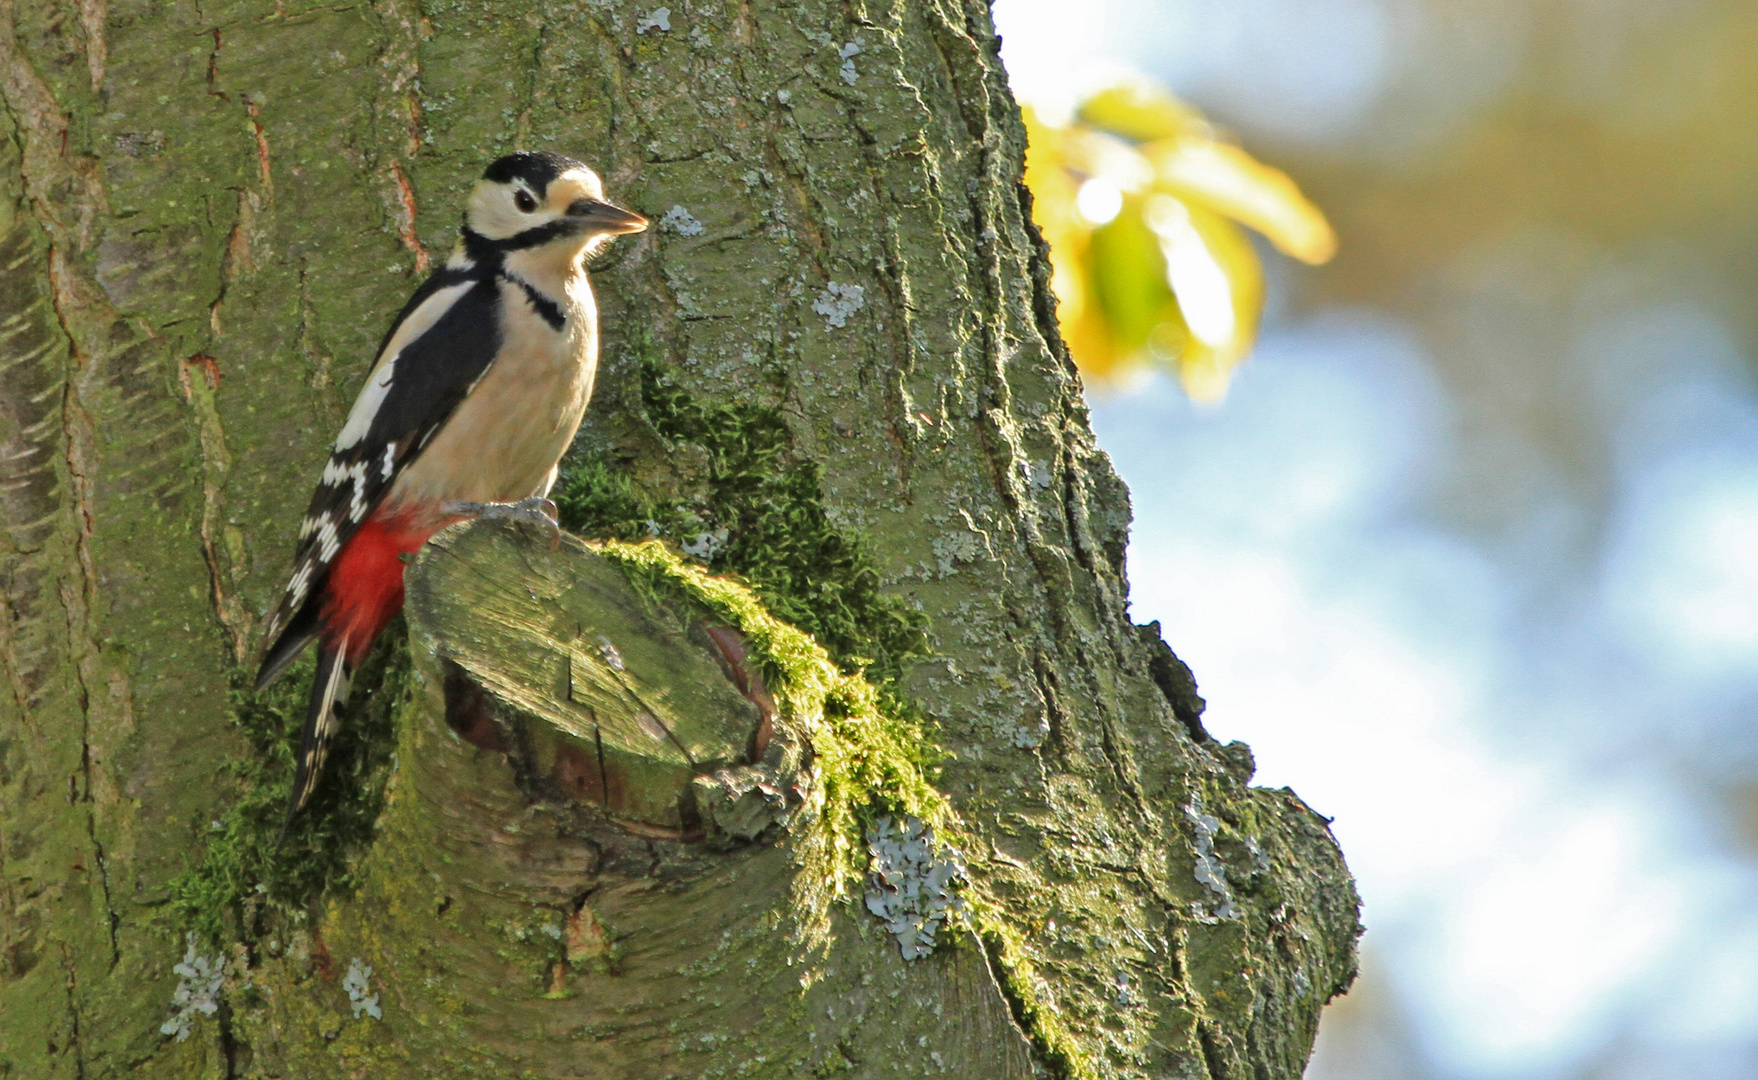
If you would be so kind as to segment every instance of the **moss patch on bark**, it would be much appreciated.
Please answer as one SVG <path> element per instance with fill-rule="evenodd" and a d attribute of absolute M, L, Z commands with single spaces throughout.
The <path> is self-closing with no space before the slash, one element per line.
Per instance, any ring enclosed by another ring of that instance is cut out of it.
<path fill-rule="evenodd" d="M 774 615 L 750 588 L 688 563 L 659 541 L 632 542 L 606 541 L 594 546 L 622 566 L 643 590 L 700 608 L 709 617 L 739 630 L 761 665 L 783 719 L 796 725 L 812 746 L 819 819 L 801 852 L 808 863 L 822 860 L 835 895 L 843 896 L 866 868 L 861 839 L 869 814 L 877 809 L 912 815 L 939 827 L 947 824 L 948 806 L 927 778 L 937 753 L 910 718 L 886 707 L 877 688 L 861 675 L 842 672 L 815 638 Z"/>
<path fill-rule="evenodd" d="M 355 885 L 350 868 L 375 835 L 396 742 L 393 716 L 407 692 L 409 667 L 405 628 L 400 618 L 394 622 L 356 676 L 346 724 L 336 736 L 320 782 L 308 806 L 290 822 L 285 814 L 310 685 L 311 663 L 303 662 L 273 687 L 255 694 L 241 673 L 233 692 L 234 723 L 249 741 L 252 752 L 227 763 L 238 796 L 208 827 L 209 836 L 200 860 L 169 883 L 171 902 L 185 928 L 215 947 L 234 940 L 252 947 L 265 933 L 289 918 L 302 922 L 329 891 L 348 891 Z"/>
<path fill-rule="evenodd" d="M 632 541 L 655 536 L 672 541 L 717 573 L 735 574 L 747 581 L 774 615 L 802 629 L 821 645 L 844 672 L 862 670 L 881 687 L 897 680 L 907 662 L 927 656 L 926 620 L 902 599 L 880 593 L 877 563 L 860 542 L 832 524 L 820 495 L 821 469 L 816 461 L 795 459 L 792 436 L 778 409 L 748 402 L 704 404 L 678 386 L 658 359 L 646 358 L 640 364 L 640 397 L 649 424 L 662 438 L 699 456 L 704 467 L 696 492 L 659 496 L 643 489 L 626 471 L 598 458 L 588 458 L 565 468 L 554 494 L 565 526 L 586 536 Z"/>

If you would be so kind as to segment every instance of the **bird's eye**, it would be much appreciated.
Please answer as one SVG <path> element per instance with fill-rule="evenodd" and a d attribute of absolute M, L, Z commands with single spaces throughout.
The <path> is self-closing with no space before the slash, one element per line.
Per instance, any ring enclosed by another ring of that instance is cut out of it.
<path fill-rule="evenodd" d="M 514 192 L 514 201 L 516 206 L 521 212 L 530 213 L 536 209 L 537 203 L 533 196 L 528 192 L 521 189 Z"/>

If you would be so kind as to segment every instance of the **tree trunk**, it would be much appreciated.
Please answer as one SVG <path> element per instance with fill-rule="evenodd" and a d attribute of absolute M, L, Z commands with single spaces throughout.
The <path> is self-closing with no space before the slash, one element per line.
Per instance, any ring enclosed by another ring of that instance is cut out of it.
<path fill-rule="evenodd" d="M 42 2 L 0 5 L 0 490 L 6 531 L 0 563 L 0 1077 L 661 1076 L 1298 1077 L 1323 1005 L 1353 978 L 1357 898 L 1325 823 L 1288 791 L 1249 788 L 1250 752 L 1206 737 L 1189 672 L 1125 610 L 1126 493 L 1090 435 L 1020 178 L 1023 135 L 983 3 L 560 3 Z M 280 834 L 299 677 L 260 697 L 246 692 L 261 620 L 282 587 L 301 507 L 388 318 L 454 236 L 463 197 L 487 160 L 516 147 L 555 149 L 593 162 L 612 196 L 661 222 L 594 270 L 606 330 L 600 388 L 562 484 L 567 523 L 589 538 L 657 534 L 756 588 L 720 594 L 646 547 L 588 548 L 489 523 L 444 533 L 410 569 L 409 629 L 379 650 L 311 812 Z M 827 654 L 772 623 L 770 612 L 809 631 Z"/>

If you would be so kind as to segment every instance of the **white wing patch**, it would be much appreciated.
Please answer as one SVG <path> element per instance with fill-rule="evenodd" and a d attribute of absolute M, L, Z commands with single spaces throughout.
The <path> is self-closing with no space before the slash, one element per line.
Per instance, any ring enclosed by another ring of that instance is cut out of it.
<path fill-rule="evenodd" d="M 336 450 L 350 449 L 364 439 L 370 430 L 372 422 L 388 393 L 395 371 L 397 355 L 390 355 L 377 368 L 359 394 L 335 442 Z M 334 482 L 327 479 L 336 462 L 332 460 L 325 473 L 326 482 Z"/>
<path fill-rule="evenodd" d="M 359 394 L 334 444 L 336 450 L 347 450 L 357 445 L 366 437 L 393 381 L 397 361 L 403 349 L 424 334 L 463 296 L 476 286 L 474 281 L 466 281 L 436 290 L 400 323 L 385 347 L 382 357 Z"/>
<path fill-rule="evenodd" d="M 368 508 L 367 473 L 370 463 L 364 459 L 348 463 L 341 457 L 333 457 L 323 472 L 322 485 L 343 490 L 345 484 L 350 499 L 348 514 L 350 520 L 358 524 L 365 518 Z M 395 447 L 387 447 L 388 454 Z"/>
<path fill-rule="evenodd" d="M 339 452 L 326 464 L 313 506 L 301 523 L 299 531 L 299 551 L 295 572 L 287 585 L 282 604 L 267 625 L 270 634 L 278 634 L 282 626 L 306 601 L 314 584 L 338 556 L 345 541 L 368 515 L 376 494 L 384 488 L 384 483 L 372 484 L 369 480 L 375 458 L 351 461 Z M 387 449 L 387 463 L 394 464 L 394 446 Z"/>

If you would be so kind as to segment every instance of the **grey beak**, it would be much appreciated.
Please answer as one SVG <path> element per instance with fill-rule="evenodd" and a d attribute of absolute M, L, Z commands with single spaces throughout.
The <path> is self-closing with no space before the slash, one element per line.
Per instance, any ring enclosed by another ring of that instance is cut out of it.
<path fill-rule="evenodd" d="M 598 232 L 614 235 L 637 233 L 645 230 L 648 226 L 648 220 L 640 215 L 600 200 L 580 199 L 570 205 L 567 212 L 569 217 L 582 220 Z"/>

